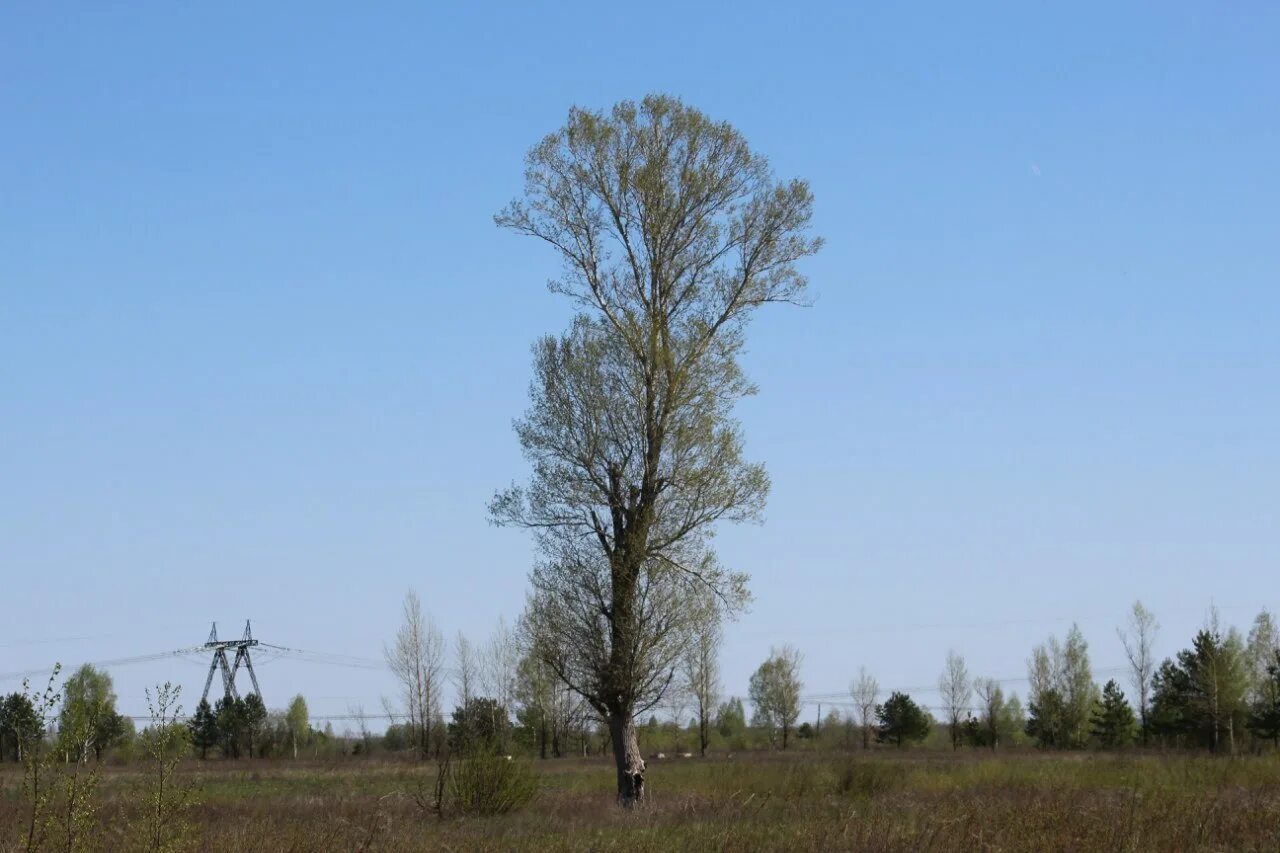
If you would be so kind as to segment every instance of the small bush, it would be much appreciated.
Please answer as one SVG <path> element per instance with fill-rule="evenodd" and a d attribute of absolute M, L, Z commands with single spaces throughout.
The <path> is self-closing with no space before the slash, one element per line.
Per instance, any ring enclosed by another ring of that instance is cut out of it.
<path fill-rule="evenodd" d="M 525 760 L 510 760 L 503 756 L 476 755 L 454 764 L 448 782 L 449 806 L 465 815 L 487 816 L 504 814 L 518 809 L 530 802 L 537 793 L 538 783 L 535 773 Z"/>
<path fill-rule="evenodd" d="M 880 762 L 873 762 L 849 760 L 836 768 L 835 777 L 836 792 L 841 795 L 871 798 L 881 795 L 892 789 L 901 773 L 901 769 L 888 766 Z"/>

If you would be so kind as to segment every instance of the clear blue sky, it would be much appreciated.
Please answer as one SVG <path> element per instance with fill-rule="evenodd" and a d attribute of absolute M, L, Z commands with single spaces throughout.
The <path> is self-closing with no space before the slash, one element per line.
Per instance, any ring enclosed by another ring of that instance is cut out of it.
<path fill-rule="evenodd" d="M 1138 596 L 1163 620 L 1162 655 L 1186 642 L 1213 600 L 1243 628 L 1261 606 L 1280 607 L 1280 176 L 1280 10 L 1273 3 L 899 4 L 857 11 L 854 4 L 556 4 L 365 4 L 360 10 L 310 3 L 4 4 L 0 24 L 0 672 L 146 653 L 202 642 L 214 618 L 232 635 L 249 616 L 264 640 L 374 658 L 396 627 L 402 593 L 414 586 L 445 631 L 480 636 L 521 609 L 531 548 L 522 533 L 488 527 L 484 507 L 492 491 L 526 474 L 509 422 L 525 408 L 531 341 L 568 323 L 571 307 L 542 287 L 558 266 L 549 249 L 494 228 L 490 216 L 521 189 L 522 154 L 577 104 L 595 107 L 664 90 L 738 126 L 781 174 L 810 180 L 825 250 L 808 264 L 816 306 L 766 312 L 754 327 L 746 365 L 762 392 L 740 408 L 751 455 L 767 462 L 775 483 L 765 526 L 723 532 L 723 558 L 753 575 L 754 609 L 726 632 L 725 688 L 738 694 L 772 643 L 794 642 L 806 654 L 806 693 L 839 691 L 863 662 L 889 687 L 934 683 L 949 646 L 965 654 L 974 673 L 1017 677 L 1033 643 L 1079 619 L 1100 668 L 1122 661 L 1113 628 Z M 385 673 L 276 661 L 259 672 L 270 706 L 301 690 L 319 714 L 394 692 Z M 122 711 L 141 713 L 143 686 L 171 676 L 198 693 L 203 667 L 180 661 L 115 669 Z"/>

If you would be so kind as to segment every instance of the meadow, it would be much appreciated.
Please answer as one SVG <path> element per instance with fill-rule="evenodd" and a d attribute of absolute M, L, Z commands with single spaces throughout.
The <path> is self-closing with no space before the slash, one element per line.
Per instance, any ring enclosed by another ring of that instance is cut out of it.
<path fill-rule="evenodd" d="M 532 761 L 539 789 L 532 803 L 496 818 L 434 813 L 428 808 L 436 766 L 392 759 L 183 761 L 176 776 L 178 785 L 195 785 L 197 802 L 185 815 L 190 829 L 183 849 L 252 851 L 587 850 L 866 850 L 870 851 L 961 850 L 1280 850 L 1280 761 L 1273 755 L 1222 759 L 1202 755 L 1017 753 L 999 756 L 974 752 L 872 750 L 845 754 L 753 753 L 652 762 L 650 800 L 631 813 L 614 806 L 613 773 L 606 758 Z M 147 781 L 140 767 L 104 767 L 92 837 L 95 850 L 137 849 L 136 827 Z M 18 768 L 0 764 L 0 849 L 17 850 L 24 813 Z"/>

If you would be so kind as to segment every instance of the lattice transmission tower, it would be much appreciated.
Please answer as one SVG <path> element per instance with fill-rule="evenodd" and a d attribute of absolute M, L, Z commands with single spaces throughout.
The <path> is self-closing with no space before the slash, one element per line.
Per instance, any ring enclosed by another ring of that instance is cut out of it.
<path fill-rule="evenodd" d="M 247 619 L 242 638 L 235 640 L 218 640 L 216 621 L 212 626 L 208 641 L 204 644 L 204 648 L 212 651 L 213 657 L 201 700 L 206 701 L 216 671 L 220 669 L 224 688 L 224 695 L 228 700 L 240 698 L 235 683 L 236 675 L 242 663 L 248 671 L 255 693 L 262 697 L 248 649 L 259 644 L 252 636 L 250 623 Z M 227 654 L 230 649 L 235 649 L 234 661 L 229 664 Z"/>

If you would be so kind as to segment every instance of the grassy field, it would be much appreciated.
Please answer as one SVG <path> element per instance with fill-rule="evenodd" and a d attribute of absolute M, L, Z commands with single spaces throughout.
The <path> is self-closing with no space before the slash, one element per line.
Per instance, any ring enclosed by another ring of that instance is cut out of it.
<path fill-rule="evenodd" d="M 1142 756 L 1023 754 L 994 758 L 979 753 L 883 752 L 843 756 L 755 754 L 651 763 L 651 801 L 632 814 L 612 805 L 612 768 L 602 759 L 536 762 L 540 791 L 531 806 L 494 819 L 424 813 L 413 794 L 432 785 L 434 767 L 394 761 L 286 762 L 220 761 L 184 763 L 179 776 L 199 788 L 199 805 L 190 811 L 192 849 L 254 851 L 403 850 L 1047 850 L 1280 850 L 1280 760 L 1274 756 L 1228 760 L 1196 756 Z M 97 840 L 99 849 L 131 849 L 143 782 L 139 768 L 106 768 L 101 790 Z M 22 816 L 21 778 L 12 764 L 0 766 L 0 842 L 15 850 Z"/>

